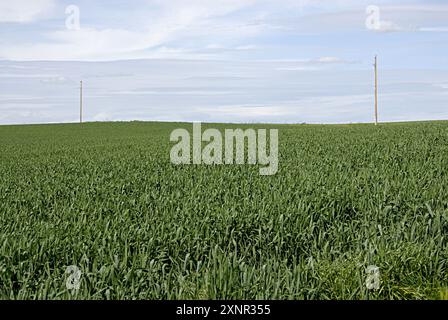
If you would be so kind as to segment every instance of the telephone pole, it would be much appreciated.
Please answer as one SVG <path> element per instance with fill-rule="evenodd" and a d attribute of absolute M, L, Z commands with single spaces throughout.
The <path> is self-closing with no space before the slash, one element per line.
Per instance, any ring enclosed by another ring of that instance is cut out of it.
<path fill-rule="evenodd" d="M 375 55 L 374 67 L 375 75 L 375 125 L 378 125 L 378 71 L 377 55 Z"/>
<path fill-rule="evenodd" d="M 80 81 L 80 123 L 84 122 L 83 121 L 83 100 L 82 102 L 83 98 L 83 83 L 84 82 Z"/>

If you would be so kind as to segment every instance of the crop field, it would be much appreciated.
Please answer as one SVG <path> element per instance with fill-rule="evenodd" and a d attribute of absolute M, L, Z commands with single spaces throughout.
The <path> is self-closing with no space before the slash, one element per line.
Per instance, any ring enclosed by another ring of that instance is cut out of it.
<path fill-rule="evenodd" d="M 374 125 L 205 125 L 217 128 L 277 128 L 279 132 L 279 169 L 275 176 L 260 176 L 257 165 L 173 165 L 170 161 L 170 132 L 177 128 L 191 129 L 191 124 L 130 122 L 50 125 L 0 126 L 0 299 L 444 299 L 448 293 L 448 122 L 401 123 Z M 368 289 L 366 283 L 368 266 L 378 266 L 380 281 L 379 290 Z M 81 272 L 79 290 L 67 288 L 68 266 L 77 266 Z"/>

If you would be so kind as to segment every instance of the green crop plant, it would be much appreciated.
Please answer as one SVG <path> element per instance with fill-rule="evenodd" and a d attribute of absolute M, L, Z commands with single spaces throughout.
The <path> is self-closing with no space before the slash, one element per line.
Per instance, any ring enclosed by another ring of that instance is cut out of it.
<path fill-rule="evenodd" d="M 191 124 L 131 122 L 12 126 L 0 126 L 0 299 L 445 299 L 448 283 L 448 122 L 397 123 L 378 125 L 251 125 L 203 124 L 203 128 L 274 128 L 279 130 L 279 166 L 276 175 L 260 176 L 256 165 L 175 165 L 170 162 L 170 133 L 177 128 L 191 129 Z M 379 268 L 381 284 L 377 291 L 366 288 L 366 268 L 372 264 Z M 77 266 L 82 272 L 79 290 L 67 289 L 67 266 Z"/>

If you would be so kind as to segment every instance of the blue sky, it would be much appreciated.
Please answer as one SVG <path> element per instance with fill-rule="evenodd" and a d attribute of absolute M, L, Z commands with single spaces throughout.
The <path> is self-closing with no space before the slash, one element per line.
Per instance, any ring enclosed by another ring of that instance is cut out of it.
<path fill-rule="evenodd" d="M 380 65 L 380 121 L 448 119 L 448 2 L 439 0 L 391 0 L 387 1 L 339 0 L 142 0 L 124 1 L 0 0 L 0 124 L 63 122 L 73 122 L 78 120 L 78 85 L 81 78 L 85 84 L 85 116 L 87 121 L 144 120 L 168 120 L 237 122 L 340 123 L 372 121 L 373 56 L 378 53 Z M 68 5 L 76 5 L 80 12 L 79 27 L 72 18 L 73 11 L 66 13 Z"/>

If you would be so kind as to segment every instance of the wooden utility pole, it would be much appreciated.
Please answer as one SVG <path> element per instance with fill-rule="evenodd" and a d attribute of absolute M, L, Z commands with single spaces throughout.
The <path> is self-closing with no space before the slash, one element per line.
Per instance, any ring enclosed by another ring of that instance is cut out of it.
<path fill-rule="evenodd" d="M 375 55 L 374 69 L 375 71 L 375 125 L 378 125 L 378 73 L 377 66 L 378 68 L 377 59 L 377 55 Z"/>
<path fill-rule="evenodd" d="M 83 84 L 81 80 L 80 83 L 80 123 L 84 122 L 83 121 L 83 94 L 82 89 L 83 91 Z"/>

